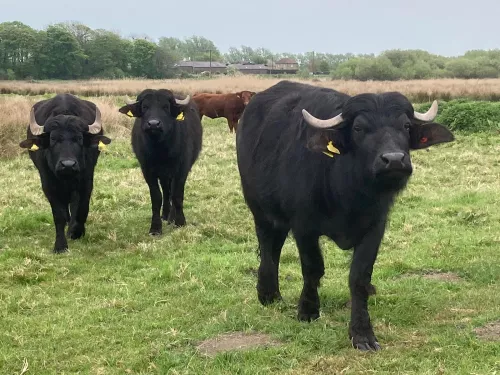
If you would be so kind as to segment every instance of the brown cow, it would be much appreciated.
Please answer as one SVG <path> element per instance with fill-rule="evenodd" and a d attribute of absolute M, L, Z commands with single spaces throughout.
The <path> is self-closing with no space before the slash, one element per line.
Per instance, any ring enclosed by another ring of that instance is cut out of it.
<path fill-rule="evenodd" d="M 225 117 L 227 119 L 230 132 L 236 131 L 238 121 L 242 114 L 246 106 L 255 93 L 250 91 L 242 91 L 237 93 L 223 94 L 197 93 L 191 98 L 196 104 L 199 110 L 200 120 L 204 115 L 212 119 L 221 117 Z"/>

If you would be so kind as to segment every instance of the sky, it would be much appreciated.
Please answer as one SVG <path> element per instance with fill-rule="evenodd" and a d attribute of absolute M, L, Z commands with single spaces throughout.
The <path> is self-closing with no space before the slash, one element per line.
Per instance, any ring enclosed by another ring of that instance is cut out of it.
<path fill-rule="evenodd" d="M 94 29 L 101 28 L 115 31 L 125 37 L 136 35 L 147 35 L 155 40 L 163 36 L 185 38 L 194 35 L 203 36 L 213 41 L 223 54 L 230 47 L 249 46 L 253 48 L 264 47 L 276 52 L 302 53 L 311 51 L 329 53 L 379 53 L 388 49 L 420 49 L 447 56 L 461 55 L 467 50 L 500 48 L 500 0 L 411 0 L 342 0 L 186 0 L 182 1 L 160 0 L 129 1 L 125 0 L 83 0 L 79 1 L 57 0 L 0 0 L 0 22 L 20 21 L 36 29 L 42 29 L 53 23 L 72 21 L 80 22 Z"/>

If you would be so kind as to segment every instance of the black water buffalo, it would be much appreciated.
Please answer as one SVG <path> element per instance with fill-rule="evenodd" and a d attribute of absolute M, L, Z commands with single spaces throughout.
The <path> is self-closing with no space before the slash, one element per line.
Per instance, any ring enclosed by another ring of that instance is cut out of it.
<path fill-rule="evenodd" d="M 246 108 L 237 131 L 237 158 L 244 198 L 253 215 L 261 259 L 258 274 L 257 290 L 260 303 L 267 304 L 281 298 L 278 280 L 278 269 L 281 250 L 288 233 L 292 231 L 299 251 L 304 282 L 298 308 L 298 320 L 309 321 L 319 318 L 319 298 L 317 289 L 324 272 L 324 263 L 318 241 L 320 236 L 326 235 L 344 250 L 354 248 L 349 279 L 352 305 L 349 333 L 353 346 L 361 350 L 379 350 L 380 346 L 373 332 L 367 307 L 368 296 L 375 292 L 371 279 L 373 267 L 384 232 L 388 214 L 397 193 L 404 189 L 412 172 L 410 149 L 420 149 L 440 143 L 452 141 L 455 137 L 442 125 L 432 122 L 437 113 L 437 101 L 426 114 L 416 113 L 406 97 L 399 93 L 363 94 L 352 97 L 333 90 L 297 83 L 283 81 L 254 96 Z"/>
<path fill-rule="evenodd" d="M 162 218 L 178 226 L 183 226 L 186 222 L 183 210 L 184 190 L 187 177 L 201 150 L 202 142 L 202 129 L 199 114 L 196 106 L 191 102 L 189 96 L 183 100 L 176 98 L 170 90 L 162 89 L 158 90 L 146 89 L 139 94 L 136 100 L 127 100 L 128 104 L 119 109 L 120 112 L 136 118 L 132 132 L 132 144 L 133 150 L 141 166 L 143 175 L 149 187 L 152 205 L 152 215 L 150 231 L 150 235 L 158 235 L 162 233 Z M 158 185 L 159 180 L 163 191 L 163 211 L 160 217 L 160 210 L 162 206 L 162 194 Z"/>
<path fill-rule="evenodd" d="M 39 172 L 43 191 L 51 206 L 56 230 L 56 238 L 54 246 L 54 252 L 65 252 L 68 247 L 64 231 L 67 222 L 69 223 L 68 236 L 72 239 L 77 239 L 85 235 L 85 225 L 89 211 L 90 198 L 93 190 L 94 171 L 100 152 L 99 147 L 104 144 L 108 144 L 112 141 L 103 134 L 100 111 L 94 103 L 81 99 L 69 94 L 60 94 L 52 98 L 38 102 L 32 107 L 30 117 L 30 124 L 27 129 L 27 139 L 20 143 L 21 148 L 28 148 L 30 157 Z"/>

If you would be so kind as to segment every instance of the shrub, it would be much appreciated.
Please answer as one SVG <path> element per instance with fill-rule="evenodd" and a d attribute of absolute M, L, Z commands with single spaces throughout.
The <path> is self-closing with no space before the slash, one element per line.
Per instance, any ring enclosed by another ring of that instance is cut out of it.
<path fill-rule="evenodd" d="M 463 99 L 440 103 L 440 107 L 439 114 L 436 121 L 448 126 L 452 130 L 468 132 L 480 132 L 485 131 L 498 130 L 498 125 L 500 122 L 500 102 L 470 101 Z M 418 111 L 425 111 L 430 107 L 430 103 L 426 103 L 415 107 Z"/>

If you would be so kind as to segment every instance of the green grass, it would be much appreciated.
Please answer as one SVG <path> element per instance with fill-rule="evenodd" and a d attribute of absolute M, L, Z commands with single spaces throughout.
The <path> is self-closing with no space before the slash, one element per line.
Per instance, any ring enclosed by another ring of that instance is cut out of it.
<path fill-rule="evenodd" d="M 235 142 L 224 121 L 205 121 L 203 151 L 188 180 L 185 203 L 188 226 L 176 230 L 165 225 L 162 238 L 149 238 L 150 197 L 128 141 L 113 142 L 98 163 L 86 237 L 69 243 L 70 252 L 60 256 L 51 253 L 55 233 L 49 206 L 41 191 L 38 175 L 27 155 L 0 162 L 0 319 L 0 374 L 20 374 L 25 360 L 29 363 L 28 374 L 215 374 L 319 373 L 492 374 L 500 369 L 500 343 L 476 339 L 473 329 L 500 318 L 500 135 L 462 135 L 453 143 L 413 153 L 415 172 L 407 190 L 397 199 L 372 279 L 379 293 L 370 299 L 370 311 L 377 336 L 383 346 L 382 352 L 365 354 L 351 349 L 347 334 L 349 311 L 344 305 L 349 299 L 347 280 L 351 252 L 343 252 L 327 239 L 322 239 L 327 271 L 320 290 L 322 317 L 310 325 L 294 319 L 302 282 L 296 247 L 291 237 L 285 242 L 280 277 L 284 302 L 265 308 L 257 301 L 255 272 L 258 262 L 252 217 L 243 200 L 235 157 Z M 281 346 L 223 353 L 207 359 L 196 352 L 199 341 L 230 331 L 256 331 L 270 334 Z M 453 272 L 461 278 L 456 282 L 425 279 L 422 275 L 430 271 Z"/>

